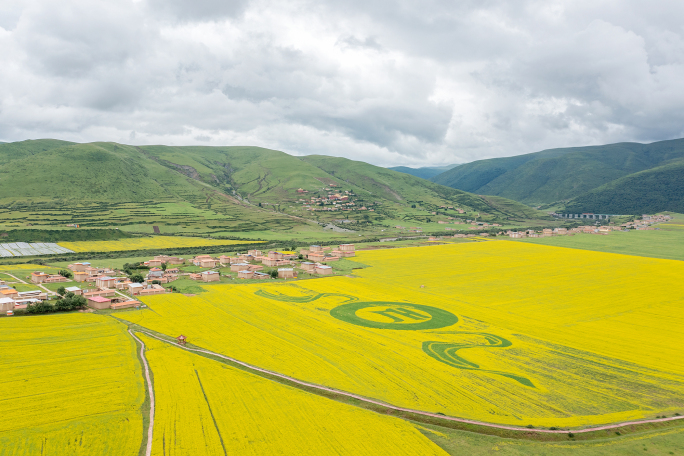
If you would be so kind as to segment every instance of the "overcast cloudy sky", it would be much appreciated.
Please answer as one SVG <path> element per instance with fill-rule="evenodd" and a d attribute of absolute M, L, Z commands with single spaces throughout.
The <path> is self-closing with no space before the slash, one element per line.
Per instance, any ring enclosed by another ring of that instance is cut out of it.
<path fill-rule="evenodd" d="M 170 0 L 1 0 L 0 5 L 0 142 L 50 137 L 83 142 L 103 140 L 130 144 L 209 145 L 258 145 L 297 154 L 330 154 L 386 165 L 437 165 L 531 152 L 547 148 L 629 141 L 647 142 L 684 136 L 684 1 L 593 0 L 372 1 Z"/>

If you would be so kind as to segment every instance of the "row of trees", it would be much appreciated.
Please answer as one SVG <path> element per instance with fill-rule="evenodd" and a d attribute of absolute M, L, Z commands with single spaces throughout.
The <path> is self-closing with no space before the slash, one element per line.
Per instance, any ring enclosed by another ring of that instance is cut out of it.
<path fill-rule="evenodd" d="M 62 311 L 71 311 L 86 308 L 87 304 L 86 298 L 66 291 L 64 287 L 60 287 L 57 292 L 64 297 L 57 300 L 54 305 L 45 302 L 41 302 L 34 304 L 27 304 L 26 313 L 31 314 L 38 314 Z"/>

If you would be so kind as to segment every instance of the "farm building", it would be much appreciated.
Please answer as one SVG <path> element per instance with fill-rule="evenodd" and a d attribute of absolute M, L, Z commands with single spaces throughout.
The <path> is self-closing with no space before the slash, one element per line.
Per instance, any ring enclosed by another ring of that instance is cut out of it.
<path fill-rule="evenodd" d="M 106 276 L 101 276 L 96 279 L 96 286 L 99 288 L 111 288 L 115 286 L 117 279 L 112 277 Z"/>
<path fill-rule="evenodd" d="M 294 268 L 279 268 L 278 271 L 278 278 L 295 278 Z"/>
<path fill-rule="evenodd" d="M 201 273 L 202 279 L 202 281 L 207 282 L 219 281 L 220 280 L 220 276 L 219 272 L 215 271 L 206 271 Z"/>
<path fill-rule="evenodd" d="M 141 289 L 138 294 L 142 296 L 148 295 L 161 294 L 166 293 L 166 291 L 162 286 L 158 285 L 154 284 L 156 285 L 149 285 L 145 288 Z"/>
<path fill-rule="evenodd" d="M 256 279 L 267 279 L 271 276 L 269 274 L 258 272 L 254 272 L 253 278 Z"/>
<path fill-rule="evenodd" d="M 225 255 L 221 255 L 219 258 L 219 262 L 221 266 L 225 266 L 230 264 L 231 262 L 232 257 L 227 256 Z"/>
<path fill-rule="evenodd" d="M 354 244 L 340 244 L 338 250 L 343 251 L 355 251 L 355 248 Z"/>
<path fill-rule="evenodd" d="M 323 251 L 323 247 L 319 245 L 311 245 L 309 249 L 310 252 L 321 252 Z"/>
<path fill-rule="evenodd" d="M 161 266 L 163 262 L 160 260 L 156 259 L 152 259 L 144 263 L 146 265 L 150 267 L 159 267 Z"/>
<path fill-rule="evenodd" d="M 15 306 L 15 302 L 13 299 L 5 297 L 1 297 L 3 298 L 0 298 L 0 311 L 3 312 L 10 311 L 14 310 Z"/>
<path fill-rule="evenodd" d="M 331 275 L 332 273 L 332 267 L 325 265 L 316 265 L 315 270 L 314 272 L 318 274 L 325 275 Z"/>
<path fill-rule="evenodd" d="M 128 287 L 128 291 L 132 294 L 135 295 L 139 293 L 144 287 L 145 286 L 139 283 L 130 283 Z"/>
<path fill-rule="evenodd" d="M 263 256 L 262 251 L 258 250 L 252 250 L 248 251 L 248 254 L 252 255 L 254 257 Z"/>
<path fill-rule="evenodd" d="M 322 253 L 312 253 L 308 255 L 308 259 L 312 261 L 317 262 L 324 261 L 325 257 Z"/>
<path fill-rule="evenodd" d="M 88 298 L 97 296 L 104 297 L 111 296 L 115 296 L 116 294 L 114 290 L 104 289 L 106 290 L 97 290 L 85 292 L 83 294 L 84 297 Z"/>
<path fill-rule="evenodd" d="M 230 268 L 231 272 L 238 272 L 242 270 L 246 270 L 250 268 L 250 265 L 247 263 L 234 263 L 236 264 L 232 264 Z"/>
<path fill-rule="evenodd" d="M 140 306 L 142 302 L 135 300 L 127 300 L 129 301 L 125 301 L 117 303 L 111 304 L 110 307 L 111 309 L 116 310 L 127 308 L 131 308 Z"/>
<path fill-rule="evenodd" d="M 568 231 L 567 228 L 555 228 L 554 230 L 555 234 L 560 235 L 566 235 Z"/>
<path fill-rule="evenodd" d="M 334 261 L 338 261 L 339 259 L 339 257 L 337 256 L 326 256 L 325 259 L 326 262 Z"/>
<path fill-rule="evenodd" d="M 302 262 L 301 264 L 301 268 L 306 271 L 309 272 L 314 272 L 316 264 L 312 262 Z"/>
<path fill-rule="evenodd" d="M 216 267 L 217 263 L 219 263 L 219 261 L 209 255 L 202 255 L 195 257 L 192 261 L 195 266 L 205 267 L 209 267 L 211 268 Z"/>
<path fill-rule="evenodd" d="M 185 263 L 185 260 L 182 258 L 171 256 L 163 255 L 159 255 L 154 257 L 154 260 L 158 260 L 169 265 L 180 265 Z"/>
<path fill-rule="evenodd" d="M 75 295 L 81 295 L 83 294 L 83 290 L 81 288 L 74 286 L 72 287 L 67 287 L 65 288 L 66 292 L 70 292 L 74 294 Z"/>
<path fill-rule="evenodd" d="M 12 288 L 6 287 L 8 288 L 4 288 L 0 289 L 0 294 L 2 295 L 1 297 L 14 299 L 14 298 L 18 297 L 18 291 Z"/>
<path fill-rule="evenodd" d="M 111 299 L 106 298 L 102 296 L 92 296 L 88 298 L 88 306 L 97 309 L 108 309 L 111 305 Z"/>
<path fill-rule="evenodd" d="M 248 262 L 254 260 L 254 258 L 252 255 L 246 254 L 240 254 L 238 257 L 241 261 L 246 262 Z"/>
<path fill-rule="evenodd" d="M 69 279 L 60 275 L 51 274 L 47 274 L 39 271 L 35 271 L 31 273 L 30 279 L 32 283 L 54 283 L 65 282 L 69 281 Z"/>
<path fill-rule="evenodd" d="M 283 253 L 274 251 L 270 251 L 268 254 L 268 258 L 271 259 L 283 259 Z"/>
<path fill-rule="evenodd" d="M 85 272 L 74 272 L 74 281 L 79 282 L 85 282 L 88 277 L 88 274 Z"/>
<path fill-rule="evenodd" d="M 544 228 L 542 231 L 543 238 L 544 237 L 549 237 L 553 235 L 553 230 L 548 228 Z"/>
<path fill-rule="evenodd" d="M 72 270 L 74 272 L 85 272 L 86 268 L 91 267 L 91 263 L 86 262 L 84 263 L 76 263 L 68 265 L 68 269 Z"/>
<path fill-rule="evenodd" d="M 19 300 L 28 299 L 47 300 L 47 293 L 41 290 L 31 290 L 33 291 L 19 292 L 15 300 L 15 301 Z"/>
<path fill-rule="evenodd" d="M 194 280 L 200 280 L 202 279 L 202 275 L 199 273 L 193 273 L 189 274 L 189 279 Z"/>
<path fill-rule="evenodd" d="M 243 279 L 252 279 L 254 275 L 254 271 L 250 270 L 242 270 L 238 272 L 238 278 Z"/>

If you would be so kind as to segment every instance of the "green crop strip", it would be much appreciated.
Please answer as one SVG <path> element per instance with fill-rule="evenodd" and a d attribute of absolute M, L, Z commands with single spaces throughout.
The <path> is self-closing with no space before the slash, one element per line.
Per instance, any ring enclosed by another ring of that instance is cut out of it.
<path fill-rule="evenodd" d="M 422 346 L 424 352 L 433 358 L 439 361 L 459 369 L 476 370 L 510 378 L 526 386 L 535 388 L 534 384 L 528 379 L 514 374 L 499 371 L 487 370 L 481 369 L 478 365 L 463 358 L 456 354 L 458 350 L 477 347 L 500 348 L 512 346 L 511 342 L 499 336 L 487 333 L 476 333 L 464 332 L 460 334 L 476 335 L 482 336 L 486 343 L 482 344 L 472 343 L 447 343 L 431 341 L 424 342 Z"/>

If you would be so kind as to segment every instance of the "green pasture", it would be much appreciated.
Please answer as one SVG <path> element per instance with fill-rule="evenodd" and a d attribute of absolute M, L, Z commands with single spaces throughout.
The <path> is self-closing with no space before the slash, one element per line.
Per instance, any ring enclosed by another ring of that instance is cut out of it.
<path fill-rule="evenodd" d="M 421 432 L 451 455 L 483 456 L 488 455 L 515 456 L 587 456 L 684 455 L 684 430 L 681 425 L 676 425 L 672 428 L 619 436 L 614 430 L 606 431 L 604 439 L 593 440 L 588 442 L 575 441 L 569 437 L 567 442 L 545 442 L 517 439 L 510 439 L 464 431 L 448 429 L 436 426 L 420 424 Z"/>
<path fill-rule="evenodd" d="M 572 236 L 563 236 L 540 238 L 526 238 L 518 241 L 562 247 L 630 255 L 677 260 L 684 260 L 684 230 L 659 224 L 660 230 L 646 230 L 642 231 L 632 230 L 628 232 L 612 232 L 608 235 L 582 234 L 576 234 Z"/>

